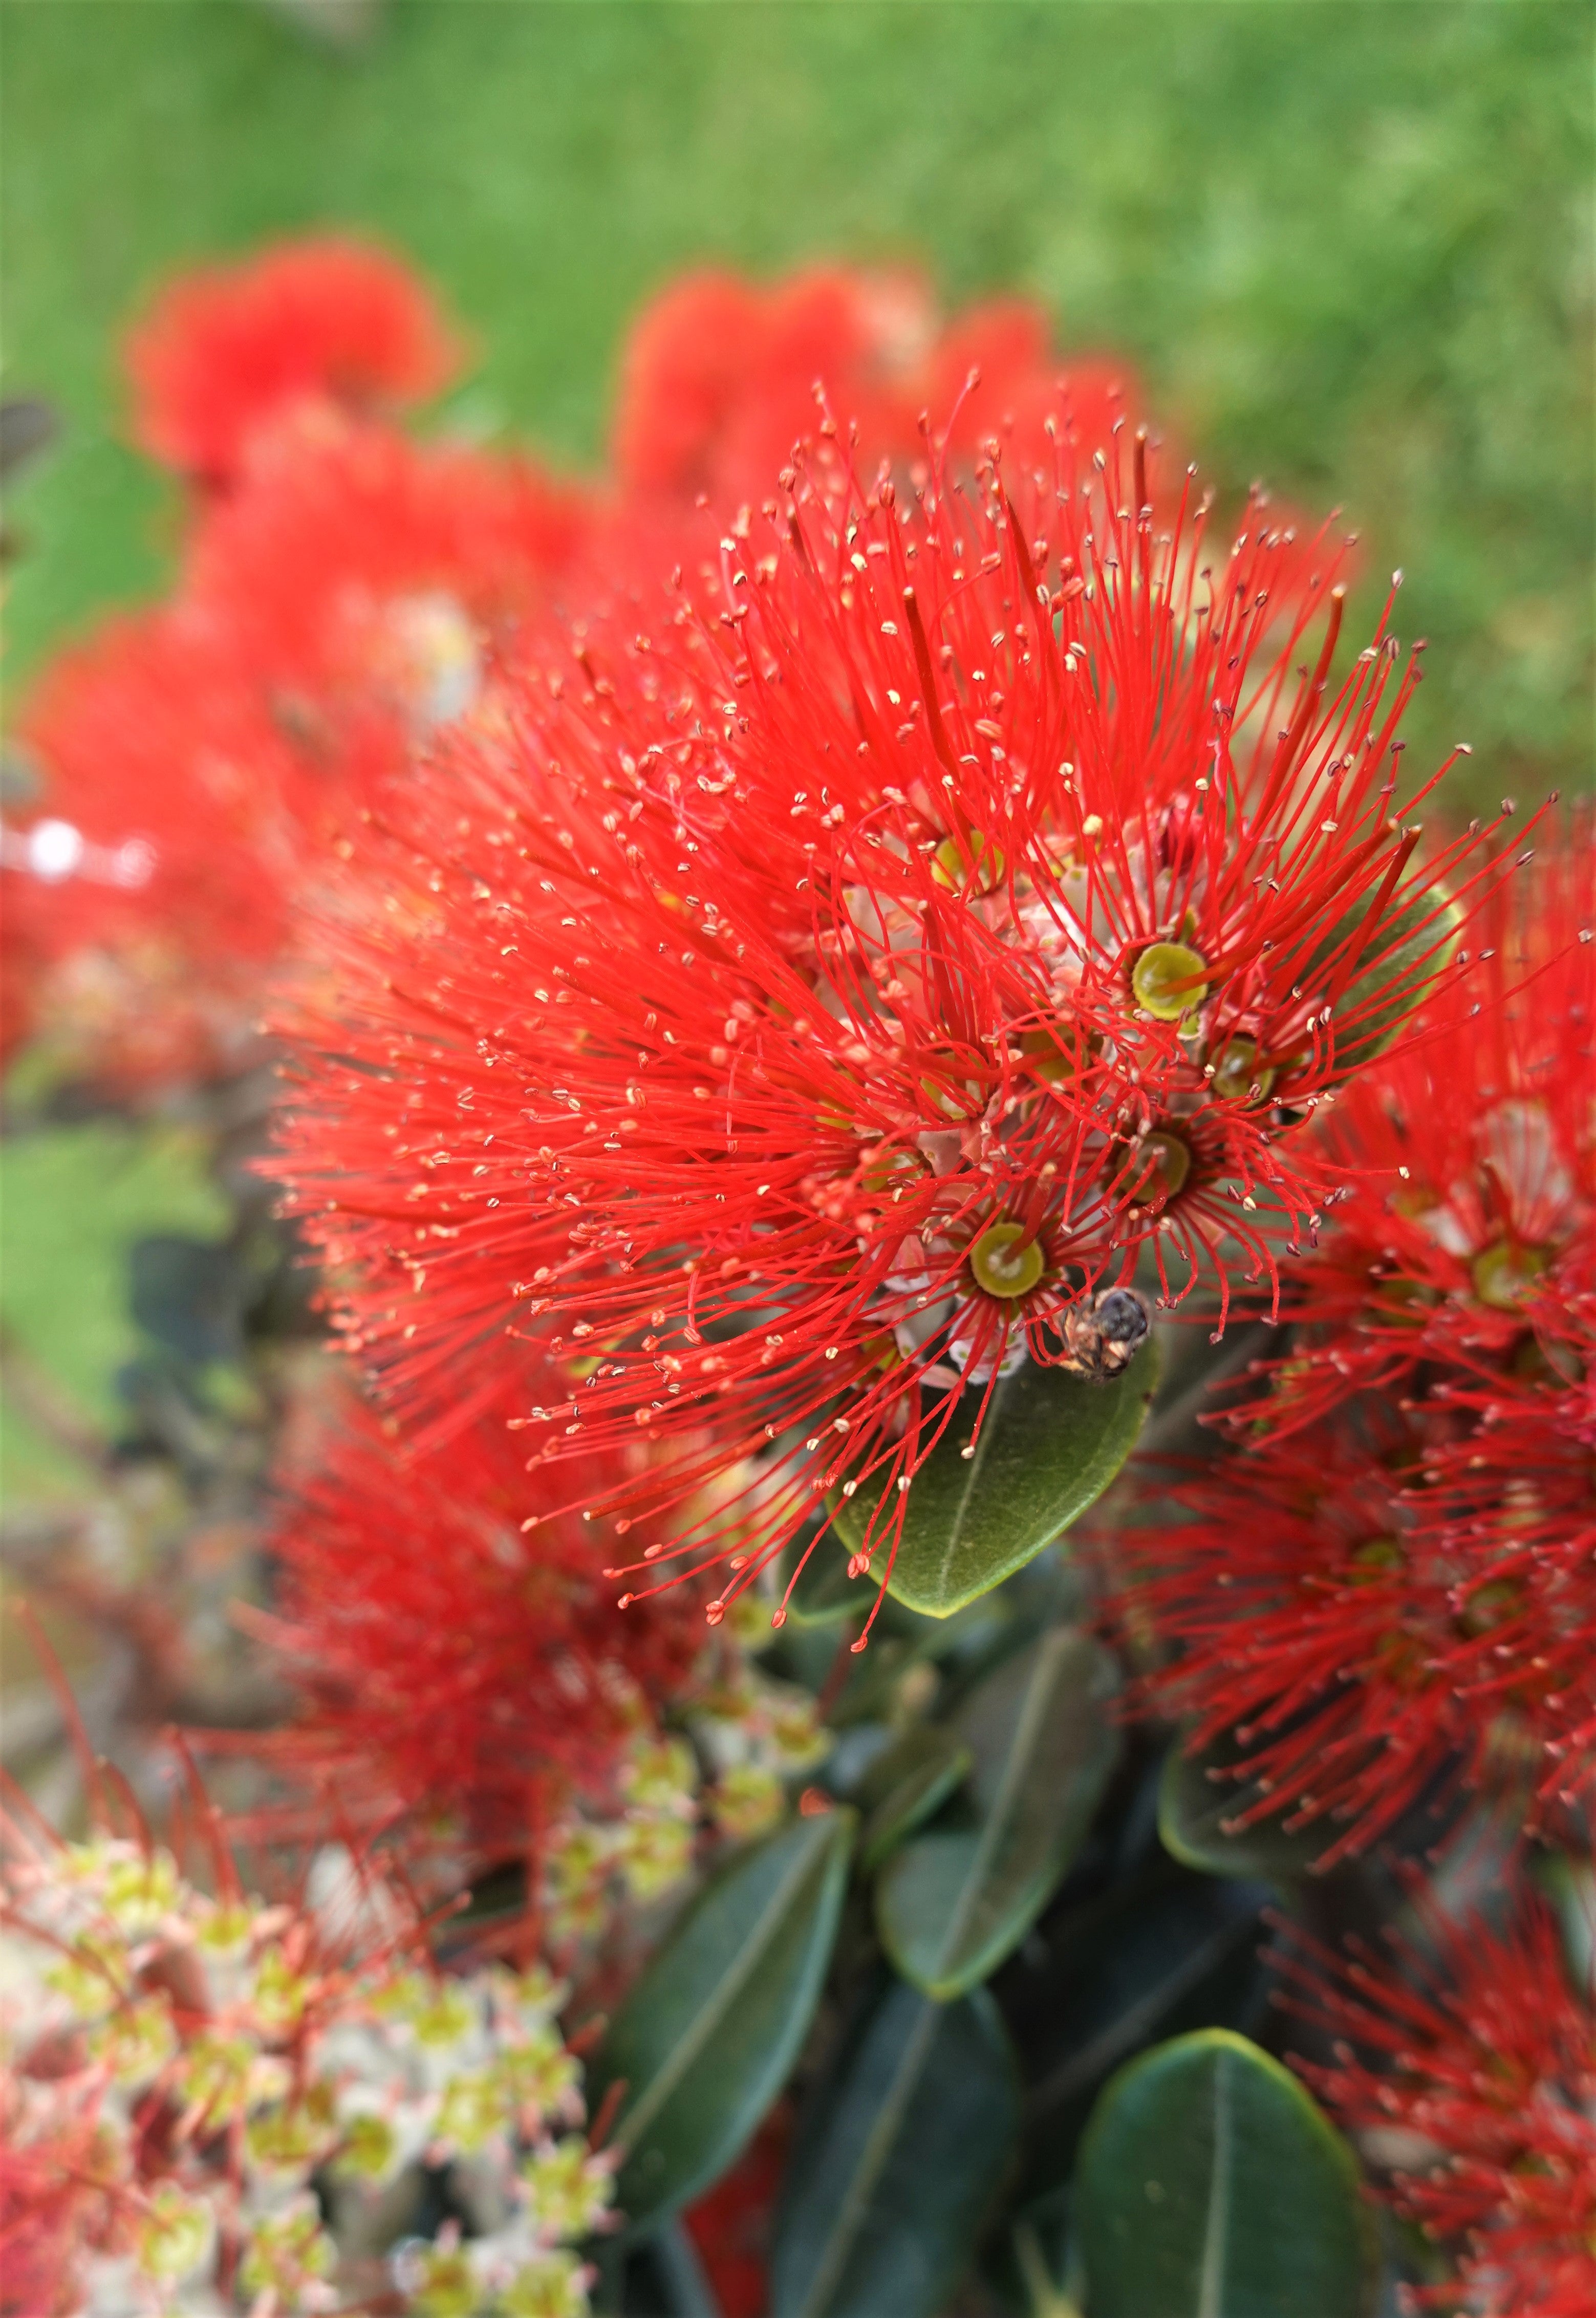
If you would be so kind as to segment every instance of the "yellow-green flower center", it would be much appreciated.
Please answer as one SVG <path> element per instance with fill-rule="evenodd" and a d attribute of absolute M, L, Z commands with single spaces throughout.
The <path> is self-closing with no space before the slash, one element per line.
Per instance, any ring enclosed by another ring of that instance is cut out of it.
<path fill-rule="evenodd" d="M 1147 1205 L 1177 1196 L 1187 1180 L 1192 1163 L 1190 1148 L 1178 1136 L 1157 1130 L 1145 1137 L 1132 1155 L 1132 1166 L 1136 1172 L 1134 1186 L 1129 1195 L 1135 1204 Z"/>
<path fill-rule="evenodd" d="M 933 875 L 937 883 L 953 891 L 969 886 L 980 895 L 992 892 L 1002 883 L 1006 870 L 1006 858 L 1003 848 L 978 830 L 971 830 L 964 840 L 951 835 L 938 845 L 933 857 Z"/>
<path fill-rule="evenodd" d="M 969 1247 L 968 1260 L 973 1280 L 986 1294 L 1010 1300 L 1026 1296 L 1040 1283 L 1047 1265 L 1040 1240 L 1028 1235 L 1027 1226 L 1016 1221 L 1004 1221 L 989 1226 Z"/>
<path fill-rule="evenodd" d="M 1534 1281 L 1549 1267 L 1551 1251 L 1540 1246 L 1519 1244 L 1505 1239 L 1492 1244 L 1476 1256 L 1471 1268 L 1474 1292 L 1481 1302 L 1496 1310 L 1513 1313 L 1522 1309 Z"/>
<path fill-rule="evenodd" d="M 1258 1098 L 1267 1094 L 1276 1076 L 1272 1068 L 1258 1065 L 1257 1042 L 1250 1038 L 1238 1035 L 1226 1041 L 1216 1060 L 1211 1083 L 1212 1092 L 1221 1100 L 1237 1101 L 1249 1099 L 1256 1086 Z"/>
<path fill-rule="evenodd" d="M 1132 975 L 1132 992 L 1141 1008 L 1159 1020 L 1177 1021 L 1201 1005 L 1205 990 L 1206 961 L 1200 953 L 1183 942 L 1161 941 L 1150 945 L 1138 958 Z"/>

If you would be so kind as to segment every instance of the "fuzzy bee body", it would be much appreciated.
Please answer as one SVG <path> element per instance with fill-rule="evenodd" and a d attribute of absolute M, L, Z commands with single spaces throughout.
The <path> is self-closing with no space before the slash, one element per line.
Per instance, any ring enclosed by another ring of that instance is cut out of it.
<path fill-rule="evenodd" d="M 1066 1356 L 1061 1365 L 1070 1372 L 1100 1383 L 1108 1381 L 1122 1374 L 1150 1334 L 1150 1321 L 1146 1301 L 1136 1290 L 1123 1286 L 1112 1288 L 1071 1307 L 1062 1323 Z"/>

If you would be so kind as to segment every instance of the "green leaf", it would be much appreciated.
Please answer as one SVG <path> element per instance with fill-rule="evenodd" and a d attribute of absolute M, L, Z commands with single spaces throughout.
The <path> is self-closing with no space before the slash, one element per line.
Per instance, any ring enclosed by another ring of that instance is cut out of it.
<path fill-rule="evenodd" d="M 863 1616 L 874 1603 L 877 1588 L 869 1581 L 848 1577 L 848 1551 L 829 1531 L 802 1557 L 812 1541 L 807 1533 L 794 1540 L 783 1553 L 778 1570 L 779 1588 L 785 1599 L 789 1622 L 798 1627 L 834 1625 L 851 1616 Z"/>
<path fill-rule="evenodd" d="M 1159 1789 L 1159 1828 L 1166 1850 L 1183 1864 L 1210 1874 L 1288 1883 L 1304 1875 L 1334 1839 L 1335 1828 L 1324 1822 L 1292 1833 L 1275 1816 L 1241 1828 L 1231 1822 L 1262 1797 L 1253 1783 L 1210 1774 L 1227 1772 L 1235 1760 L 1234 1751 L 1222 1745 L 1188 1756 L 1177 1742 L 1166 1758 Z"/>
<path fill-rule="evenodd" d="M 1452 954 L 1452 941 L 1464 922 L 1458 906 L 1432 890 L 1418 895 L 1380 920 L 1371 932 L 1350 984 L 1335 1002 L 1335 1066 L 1338 1076 L 1363 1067 L 1387 1047 L 1421 1002 L 1429 984 L 1444 971 Z M 1334 975 L 1342 966 L 1336 953 L 1361 934 L 1367 902 L 1336 921 L 1294 979 L 1308 989 L 1323 969 Z"/>
<path fill-rule="evenodd" d="M 944 2306 L 972 2257 L 982 2221 L 1010 2161 L 1020 2124 L 1020 2093 L 1013 2057 L 995 2008 L 984 1992 L 945 2008 L 898 1983 L 890 1989 L 857 2036 L 849 2038 L 843 2065 L 812 2110 L 791 2166 L 779 2218 L 771 2275 L 771 2318 L 931 2318 Z"/>
<path fill-rule="evenodd" d="M 975 1760 L 971 1748 L 951 1732 L 933 1726 L 920 1726 L 910 1730 L 874 1762 L 858 1791 L 857 1801 L 868 1812 L 861 1839 L 861 1865 L 872 1873 L 903 1841 L 933 1815 L 958 1788 Z"/>
<path fill-rule="evenodd" d="M 735 1859 L 704 1891 L 633 1990 L 606 2037 L 590 2075 L 589 2099 L 595 2107 L 617 2081 L 627 2088 L 613 2141 L 623 2155 L 616 2198 L 634 2234 L 654 2227 L 732 2164 L 785 2081 L 811 2020 L 835 1936 L 845 1885 L 855 1814 L 843 1810 L 799 1820 Z"/>
<path fill-rule="evenodd" d="M 1150 1342 L 1121 1378 L 1101 1385 L 1028 1361 L 996 1388 L 973 1458 L 961 1456 L 969 1427 L 956 1419 L 914 1479 L 888 1591 L 913 1611 L 945 1618 L 1006 1578 L 1057 1537 L 1099 1496 L 1121 1469 L 1140 1432 L 1157 1375 L 1154 1349 Z M 870 1517 L 880 1505 L 854 1497 L 837 1514 L 837 1531 L 852 1550 L 862 1543 Z"/>
<path fill-rule="evenodd" d="M 974 1828 L 922 1834 L 890 1859 L 877 1889 L 877 1922 L 883 1944 L 900 1973 L 926 1994 L 943 2001 L 983 1981 L 1023 1938 L 1079 1847 L 1119 1756 L 1120 1731 L 1104 1711 L 1116 1684 L 1113 1660 L 1079 1630 L 1059 1626 L 991 1675 L 969 1699 L 954 1727 L 975 1756 L 972 1783 L 978 1816 Z"/>
<path fill-rule="evenodd" d="M 1077 2214 L 1092 2318 L 1354 2318 L 1367 2309 L 1372 2236 L 1359 2198 L 1357 2168 L 1350 2149 L 1294 2078 L 1243 2036 L 1210 2028 L 1156 2047 L 1122 2069 L 1099 2098 L 1085 2137 L 1077 2184 Z"/>

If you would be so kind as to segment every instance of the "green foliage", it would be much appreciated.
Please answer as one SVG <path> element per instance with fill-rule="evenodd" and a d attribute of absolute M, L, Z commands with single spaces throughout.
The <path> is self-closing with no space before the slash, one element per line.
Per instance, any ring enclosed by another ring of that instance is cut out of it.
<path fill-rule="evenodd" d="M 955 1792 L 974 1763 L 974 1753 L 955 1733 L 933 1726 L 915 1726 L 874 1761 L 855 1798 L 869 1813 L 861 1836 L 861 1867 L 871 1873 L 918 1828 L 933 1817 Z"/>
<path fill-rule="evenodd" d="M 1222 2030 L 1207 2030 L 1158 2046 L 1126 2066 L 1101 2095 L 1083 2144 L 1078 2187 L 1078 2215 L 1092 2318 L 1360 2318 L 1369 2302 L 1370 2244 L 1352 2152 L 1295 2079 L 1247 2039 Z"/>
<path fill-rule="evenodd" d="M 729 1864 L 707 1888 L 632 1990 L 600 2048 L 588 2081 L 594 2105 L 618 2081 L 627 2086 L 613 2142 L 623 2154 L 616 2200 L 639 2234 L 680 2207 L 733 2163 L 783 2084 L 809 2026 L 836 1934 L 854 1822 L 851 1811 L 797 1821 Z"/>
<path fill-rule="evenodd" d="M 229 1223 L 227 1205 L 204 1173 L 203 1147 L 195 1137 L 168 1130 L 141 1129 L 119 1121 L 10 1137 L 0 1148 L 0 1309 L 5 1330 L 88 1419 L 109 1426 L 119 1415 L 113 1379 L 140 1348 L 129 1292 L 129 1250 L 142 1235 L 160 1231 L 218 1233 Z M 59 1486 L 73 1478 L 60 1453 L 29 1427 L 21 1411 L 7 1406 L 3 1439 L 6 1492 Z"/>
<path fill-rule="evenodd" d="M 1103 1384 L 1027 1362 L 992 1394 L 973 1456 L 965 1457 L 966 1424 L 955 1421 L 914 1478 L 902 1532 L 888 1584 L 892 1596 L 910 1609 L 934 1619 L 950 1616 L 1005 1579 L 1059 1536 L 1107 1487 L 1135 1444 L 1155 1383 L 1157 1354 L 1150 1343 L 1122 1377 Z M 865 1495 L 848 1501 L 836 1525 L 851 1546 L 861 1541 L 873 1504 Z"/>
<path fill-rule="evenodd" d="M 1294 1832 L 1286 1830 L 1277 1815 L 1239 1828 L 1235 1820 L 1261 1798 L 1257 1785 L 1222 1775 L 1234 1759 L 1233 1751 L 1222 1746 L 1191 1756 L 1177 1744 L 1166 1758 L 1159 1792 L 1159 1831 L 1170 1855 L 1184 1864 L 1210 1874 L 1288 1882 L 1305 1873 L 1333 1840 L 1334 1830 L 1322 1823 Z"/>
<path fill-rule="evenodd" d="M 899 1983 L 887 1990 L 860 2032 L 848 2037 L 840 2068 L 815 2102 L 788 2176 L 772 2264 L 771 2318 L 933 2318 L 970 2260 L 983 2215 L 1008 2165 L 1020 2124 L 1019 2089 L 1012 2054 L 996 2008 L 984 1993 L 941 2007 Z"/>
<path fill-rule="evenodd" d="M 1025 1935 L 1082 1841 L 1117 1758 L 1120 1735 L 1105 1711 L 1114 1685 L 1114 1663 L 1085 1634 L 1063 1626 L 987 1677 L 966 1703 L 956 1728 L 974 1756 L 975 1825 L 968 1828 L 935 1829 L 917 1837 L 892 1857 L 877 1889 L 877 1917 L 883 1945 L 900 1973 L 929 1995 L 943 2001 L 985 1981 Z"/>

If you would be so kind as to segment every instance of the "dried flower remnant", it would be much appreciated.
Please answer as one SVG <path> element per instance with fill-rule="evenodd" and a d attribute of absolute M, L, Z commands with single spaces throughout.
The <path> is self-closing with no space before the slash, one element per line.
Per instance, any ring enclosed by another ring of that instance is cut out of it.
<path fill-rule="evenodd" d="M 1380 1424 L 1366 1410 L 1359 1424 L 1329 1423 L 1227 1456 L 1172 1484 L 1169 1495 L 1185 1521 L 1123 1529 L 1112 1547 L 1114 1614 L 1175 1657 L 1142 1676 L 1135 1694 L 1141 1709 L 1189 1722 L 1189 1747 L 1233 1742 L 1235 1779 L 1254 1790 L 1235 1807 L 1238 1825 L 1272 1819 L 1324 1834 L 1320 1866 L 1371 1844 L 1445 1774 L 1538 1803 L 1548 1814 L 1591 1769 L 1596 1733 L 1596 1594 L 1577 1566 L 1590 1558 L 1590 1513 L 1581 1532 L 1522 1486 L 1472 1521 L 1426 1482 L 1419 1440 L 1394 1411 Z"/>
<path fill-rule="evenodd" d="M 1296 2066 L 1386 2173 L 1389 2202 L 1448 2253 L 1456 2275 L 1446 2284 L 1408 2290 L 1411 2310 L 1465 2308 L 1482 2318 L 1582 2318 L 1596 2304 L 1596 1999 L 1587 1977 L 1576 1984 L 1551 1909 L 1533 1900 L 1506 1933 L 1478 1921 L 1431 1926 L 1439 1963 L 1403 1949 L 1386 1960 L 1339 1957 L 1293 1937 L 1281 1961 L 1293 1983 L 1292 2007 L 1337 2038 L 1333 2062 Z"/>
<path fill-rule="evenodd" d="M 262 434 L 288 417 L 330 408 L 369 418 L 423 400 L 444 387 L 457 366 L 460 350 L 422 284 L 403 263 L 380 250 L 341 237 L 281 243 L 235 266 L 198 269 L 168 285 L 129 337 L 124 356 L 133 391 L 134 434 L 142 449 L 213 490 L 233 483 Z"/>
<path fill-rule="evenodd" d="M 564 2046 L 554 2017 L 564 1993 L 543 1971 L 491 1968 L 446 1981 L 414 1961 L 420 1941 L 403 1899 L 334 1849 L 318 1855 L 306 1898 L 275 1904 L 246 1895 L 219 1846 L 217 1894 L 202 1892 L 148 1833 L 71 1845 L 13 1822 L 8 1828 L 4 1903 L 10 1961 L 6 2030 L 8 2289 L 26 2276 L 54 2298 L 27 2306 L 32 2318 L 54 2309 L 259 2308 L 262 2296 L 299 2313 L 339 2308 L 362 2280 L 338 2243 L 375 2196 L 423 2161 L 464 2167 L 481 2231 L 469 2250 L 478 2307 L 537 2307 L 514 2299 L 560 2278 L 570 2312 L 585 2313 L 587 2274 L 573 2247 L 606 2217 L 611 2169 L 569 2129 L 582 2121 L 581 2064 Z M 428 2307 L 422 2288 L 437 2250 L 420 2248 L 395 2280 L 405 2309 Z"/>
<path fill-rule="evenodd" d="M 664 618 L 627 605 L 575 637 L 574 663 L 528 669 L 502 730 L 451 747 L 442 777 L 400 801 L 362 849 L 361 872 L 388 889 L 387 918 L 338 942 L 337 1002 L 289 1025 L 306 1057 L 281 1172 L 333 1266 L 365 1277 L 346 1312 L 347 1339 L 421 1400 L 491 1332 L 527 1325 L 572 1371 L 572 1389 L 529 1412 L 535 1462 L 546 1468 L 648 1436 L 659 1459 L 606 1494 L 619 1534 L 669 1523 L 638 1565 L 727 1566 L 713 1619 L 826 1499 L 867 1485 L 881 1500 L 853 1566 L 888 1570 L 914 1473 L 954 1422 L 975 1434 L 994 1379 L 1023 1356 L 1057 1363 L 1080 1298 L 1125 1280 L 1144 1243 L 1172 1301 L 1239 1244 L 1250 1276 L 1274 1269 L 1270 1219 L 1309 1232 L 1335 1179 L 1297 1124 L 1394 1035 L 1446 964 L 1474 889 L 1470 840 L 1426 858 L 1394 805 L 1403 678 L 1386 630 L 1332 683 L 1340 606 L 1333 548 L 1311 560 L 1260 521 L 1212 562 L 1188 481 L 1154 506 L 1143 441 L 1083 447 L 1060 410 L 1046 471 L 984 469 L 974 490 L 825 489 L 797 471 L 760 524 L 739 524 Z M 684 1502 L 728 1465 L 747 1476 L 739 1498 L 685 1519 Z"/>

